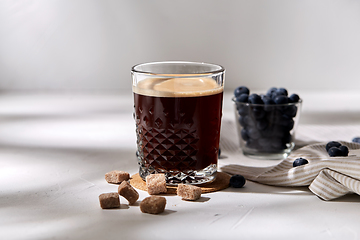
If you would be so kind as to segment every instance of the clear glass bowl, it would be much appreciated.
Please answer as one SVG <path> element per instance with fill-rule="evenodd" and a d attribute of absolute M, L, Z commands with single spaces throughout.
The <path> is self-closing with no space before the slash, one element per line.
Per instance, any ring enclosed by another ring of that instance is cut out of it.
<path fill-rule="evenodd" d="M 301 113 L 302 100 L 300 98 L 299 102 L 294 103 L 269 105 L 261 104 L 253 104 L 240 102 L 236 101 L 236 98 L 233 98 L 234 108 L 236 120 L 236 124 L 240 146 L 244 155 L 252 158 L 273 160 L 284 159 L 290 154 L 295 145 L 295 133 Z"/>

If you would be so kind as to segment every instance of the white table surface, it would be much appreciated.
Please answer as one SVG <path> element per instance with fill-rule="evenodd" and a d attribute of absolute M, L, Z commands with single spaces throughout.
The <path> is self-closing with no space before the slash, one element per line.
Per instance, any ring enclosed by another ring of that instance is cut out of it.
<path fill-rule="evenodd" d="M 274 187 L 247 181 L 245 187 L 240 189 L 229 188 L 222 191 L 202 195 L 201 201 L 195 202 L 182 201 L 178 196 L 166 196 L 167 202 L 165 213 L 154 215 L 140 213 L 139 204 L 130 207 L 124 198 L 120 197 L 121 209 L 105 210 L 100 209 L 98 197 L 100 193 L 117 191 L 117 185 L 108 184 L 103 177 L 105 173 L 115 169 L 127 171 L 132 174 L 138 172 L 135 154 L 135 126 L 132 118 L 133 106 L 131 94 L 108 93 L 96 94 L 62 93 L 0 93 L 0 239 L 356 239 L 360 238 L 360 196 L 354 194 L 329 202 L 321 200 L 310 192 L 307 187 L 298 188 Z M 325 93 L 305 92 L 300 94 L 304 100 L 303 111 L 298 129 L 297 139 L 300 144 L 333 140 L 351 141 L 354 136 L 360 136 L 360 96 L 355 92 L 329 92 Z M 277 162 L 254 160 L 241 156 L 235 159 L 228 157 L 224 150 L 218 165 L 237 163 L 258 166 L 267 166 Z M 224 100 L 224 121 L 234 121 L 230 97 L 232 93 L 226 93 Z M 147 192 L 139 191 L 140 197 L 138 202 L 148 196 Z"/>

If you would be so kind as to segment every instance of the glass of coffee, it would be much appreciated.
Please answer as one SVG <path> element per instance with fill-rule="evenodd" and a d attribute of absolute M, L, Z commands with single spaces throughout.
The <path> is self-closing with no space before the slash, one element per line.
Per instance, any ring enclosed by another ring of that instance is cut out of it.
<path fill-rule="evenodd" d="M 172 185 L 184 183 L 197 185 L 214 181 L 216 177 L 219 146 L 224 79 L 225 69 L 219 65 L 193 62 L 170 61 L 166 62 L 157 62 L 140 64 L 133 67 L 131 72 L 132 76 L 134 100 L 134 116 L 136 124 L 137 146 L 137 153 L 139 168 L 139 174 L 145 181 L 146 175 L 157 173 L 165 173 L 167 184 Z"/>

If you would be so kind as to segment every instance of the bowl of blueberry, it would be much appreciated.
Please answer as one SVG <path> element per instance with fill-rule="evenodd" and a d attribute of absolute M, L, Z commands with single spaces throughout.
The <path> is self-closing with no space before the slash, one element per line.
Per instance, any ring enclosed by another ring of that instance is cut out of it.
<path fill-rule="evenodd" d="M 233 101 L 235 109 L 236 123 L 240 145 L 244 155 L 252 158 L 273 160 L 286 158 L 291 152 L 295 145 L 295 132 L 300 116 L 302 100 L 297 94 L 289 94 L 285 88 L 272 88 L 268 90 L 266 94 L 249 93 L 250 91 L 246 86 L 241 86 L 235 89 L 234 94 Z"/>

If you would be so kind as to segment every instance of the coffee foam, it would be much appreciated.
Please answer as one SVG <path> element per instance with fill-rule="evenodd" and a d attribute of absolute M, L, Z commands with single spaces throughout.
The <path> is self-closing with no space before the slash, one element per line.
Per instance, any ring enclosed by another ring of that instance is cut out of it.
<path fill-rule="evenodd" d="M 137 86 L 133 86 L 133 92 L 138 94 L 150 96 L 167 97 L 191 97 L 211 95 L 219 93 L 223 91 L 223 87 L 218 85 L 214 79 L 210 78 L 200 78 L 170 78 L 166 79 L 154 78 L 150 78 L 140 81 Z"/>

